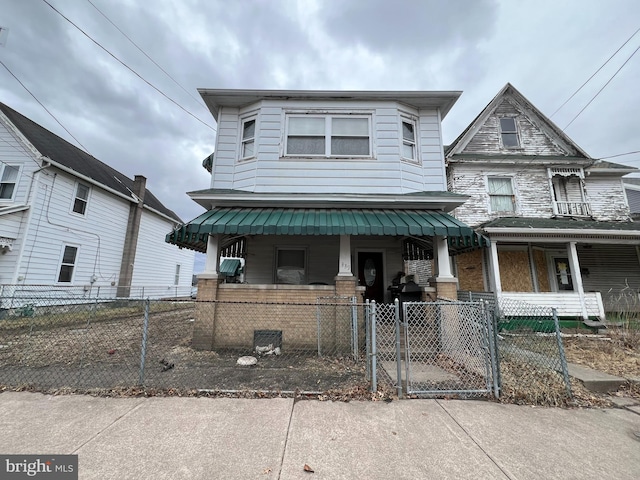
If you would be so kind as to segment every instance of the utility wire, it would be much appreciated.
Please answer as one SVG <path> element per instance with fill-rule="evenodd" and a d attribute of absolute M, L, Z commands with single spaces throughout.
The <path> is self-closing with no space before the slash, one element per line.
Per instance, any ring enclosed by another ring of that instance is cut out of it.
<path fill-rule="evenodd" d="M 549 118 L 551 118 L 569 102 L 585 85 L 609 63 L 613 58 L 640 30 L 639 27 L 609 58 L 574 92 L 574 93 L 551 114 Z"/>
<path fill-rule="evenodd" d="M 627 59 L 602 87 L 591 99 L 573 118 L 563 129 L 563 131 L 567 129 L 578 117 L 597 97 L 608 85 L 617 75 L 622 69 L 640 49 L 639 45 L 634 51 Z"/>
<path fill-rule="evenodd" d="M 199 99 L 194 96 L 174 78 L 154 60 L 139 46 L 123 31 L 103 12 L 90 0 L 87 0 L 91 5 L 96 10 L 114 27 L 133 45 L 148 59 L 157 67 L 178 86 L 194 100 L 198 105 L 206 110 L 206 106 L 203 105 Z"/>
<path fill-rule="evenodd" d="M 44 104 L 27 88 L 25 84 L 21 82 L 19 78 L 13 73 L 5 63 L 0 60 L 0 63 L 13 77 L 36 101 L 48 113 L 83 149 L 88 152 L 88 149 L 68 130 Z"/>
<path fill-rule="evenodd" d="M 623 156 L 640 153 L 640 150 L 636 151 L 634 151 L 617 154 L 615 155 L 600 157 L 600 159 L 608 159 Z"/>
<path fill-rule="evenodd" d="M 216 133 L 216 129 L 202 120 L 185 108 L 143 77 L 132 68 L 103 46 L 97 41 L 83 30 L 77 25 L 53 6 L 46 0 L 41 0 L 45 3 L 59 15 L 72 25 L 95 44 L 113 58 L 152 88 L 172 103 L 199 122 Z"/>

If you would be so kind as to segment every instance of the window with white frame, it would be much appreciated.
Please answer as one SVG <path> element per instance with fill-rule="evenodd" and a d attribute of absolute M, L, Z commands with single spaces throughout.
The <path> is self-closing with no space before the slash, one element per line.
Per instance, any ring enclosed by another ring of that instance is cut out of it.
<path fill-rule="evenodd" d="M 413 121 L 407 120 L 402 120 L 402 135 L 403 139 L 402 148 L 402 157 L 406 159 L 415 160 L 417 159 L 416 152 L 416 145 L 415 124 Z"/>
<path fill-rule="evenodd" d="M 515 199 L 512 181 L 511 177 L 488 177 L 488 192 L 490 200 L 490 208 L 491 212 L 515 212 Z"/>
<path fill-rule="evenodd" d="M 241 158 L 249 158 L 255 156 L 255 145 L 256 123 L 256 118 L 254 117 L 243 120 L 242 125 L 241 153 Z"/>
<path fill-rule="evenodd" d="M 75 196 L 73 205 L 72 210 L 73 212 L 81 215 L 85 215 L 89 196 L 90 187 L 81 183 L 76 184 Z"/>
<path fill-rule="evenodd" d="M 286 155 L 295 156 L 359 157 L 369 157 L 371 153 L 370 121 L 368 116 L 340 115 L 289 115 L 288 119 L 287 128 Z"/>
<path fill-rule="evenodd" d="M 0 200 L 13 200 L 16 190 L 20 168 L 19 167 L 5 164 L 0 164 Z"/>
<path fill-rule="evenodd" d="M 276 252 L 276 261 L 275 284 L 294 284 L 298 285 L 305 284 L 307 275 L 306 268 L 306 261 L 307 253 L 305 248 L 294 248 L 289 247 L 285 248 L 278 248 Z"/>
<path fill-rule="evenodd" d="M 73 278 L 73 274 L 75 266 L 78 248 L 73 246 L 65 245 L 64 251 L 59 272 L 58 282 L 63 283 L 70 283 Z"/>
<path fill-rule="evenodd" d="M 505 148 L 514 148 L 519 147 L 519 141 L 517 131 L 516 121 L 514 117 L 505 117 L 499 119 L 500 123 L 500 131 L 501 135 L 502 143 Z"/>
<path fill-rule="evenodd" d="M 180 264 L 176 264 L 174 280 L 174 285 L 179 285 L 180 281 L 180 274 L 181 266 Z"/>

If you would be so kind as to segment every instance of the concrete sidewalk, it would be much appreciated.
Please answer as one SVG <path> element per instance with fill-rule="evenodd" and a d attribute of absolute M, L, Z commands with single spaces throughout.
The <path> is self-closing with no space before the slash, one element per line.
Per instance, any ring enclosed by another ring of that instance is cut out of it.
<path fill-rule="evenodd" d="M 595 478 L 637 479 L 640 468 L 640 409 L 598 409 L 570 410 L 513 406 L 480 401 L 408 400 L 389 403 L 365 402 L 339 403 L 268 398 L 263 400 L 164 397 L 111 399 L 85 396 L 48 396 L 31 393 L 4 392 L 0 396 L 0 454 L 79 454 L 79 479 L 351 479 L 432 478 L 545 479 Z M 303 472 L 305 463 L 316 473 Z"/>

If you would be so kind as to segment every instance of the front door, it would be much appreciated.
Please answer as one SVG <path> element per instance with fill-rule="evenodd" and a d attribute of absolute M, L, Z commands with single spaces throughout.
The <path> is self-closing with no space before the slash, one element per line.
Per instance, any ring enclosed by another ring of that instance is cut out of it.
<path fill-rule="evenodd" d="M 573 291 L 572 274 L 569 265 L 569 259 L 565 257 L 554 257 L 553 261 L 555 272 L 556 284 L 559 291 Z"/>
<path fill-rule="evenodd" d="M 383 275 L 383 256 L 382 252 L 358 252 L 358 275 L 359 285 L 366 287 L 365 294 L 365 299 L 374 300 L 378 303 L 384 303 L 385 297 L 385 293 Z"/>

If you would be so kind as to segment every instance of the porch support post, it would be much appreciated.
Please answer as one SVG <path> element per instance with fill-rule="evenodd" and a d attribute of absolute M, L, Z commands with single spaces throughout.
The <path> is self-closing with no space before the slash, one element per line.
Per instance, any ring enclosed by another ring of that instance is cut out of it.
<path fill-rule="evenodd" d="M 437 269 L 438 269 L 437 276 L 438 279 L 443 278 L 449 278 L 447 279 L 455 278 L 452 274 L 448 247 L 447 238 L 443 236 L 435 236 L 436 247 L 435 252 L 436 253 Z"/>
<path fill-rule="evenodd" d="M 457 291 L 458 287 L 457 278 L 452 274 L 447 237 L 443 236 L 434 236 L 435 245 L 434 252 L 436 258 L 437 268 L 437 274 L 435 279 L 436 287 L 436 292 L 437 298 L 443 298 L 453 300 L 457 300 Z"/>
<path fill-rule="evenodd" d="M 490 253 L 489 257 L 490 269 L 490 279 L 491 287 L 495 294 L 497 298 L 500 298 L 502 293 L 499 264 L 498 259 L 497 244 L 495 240 L 492 240 L 490 246 Z"/>
<path fill-rule="evenodd" d="M 339 267 L 338 276 L 341 277 L 353 277 L 351 259 L 351 254 L 350 235 L 340 235 Z"/>
<path fill-rule="evenodd" d="M 204 273 L 208 275 L 218 274 L 219 260 L 219 235 L 209 235 L 207 243 L 207 251 L 206 256 Z"/>
<path fill-rule="evenodd" d="M 567 245 L 568 254 L 574 289 L 578 293 L 580 300 L 582 315 L 584 320 L 588 320 L 588 314 L 586 306 L 584 289 L 582 281 L 580 266 L 576 246 L 576 242 L 569 242 Z"/>

